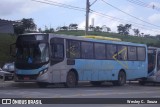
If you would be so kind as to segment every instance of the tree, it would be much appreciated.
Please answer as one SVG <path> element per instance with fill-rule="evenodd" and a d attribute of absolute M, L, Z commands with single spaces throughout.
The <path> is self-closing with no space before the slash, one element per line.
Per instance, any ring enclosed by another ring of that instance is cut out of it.
<path fill-rule="evenodd" d="M 124 24 L 126 25 L 120 24 L 121 25 L 117 26 L 117 29 L 119 34 L 128 35 L 129 34 L 129 30 L 130 30 L 132 25 L 130 24 Z"/>
<path fill-rule="evenodd" d="M 140 29 L 133 29 L 135 35 L 138 36 L 139 36 L 140 31 L 138 30 Z"/>
<path fill-rule="evenodd" d="M 26 30 L 27 30 L 31 31 L 36 30 L 36 25 L 33 20 L 32 18 L 26 19 L 24 18 L 20 21 L 22 22 L 25 29 Z"/>
<path fill-rule="evenodd" d="M 25 32 L 31 32 L 36 30 L 36 25 L 33 20 L 32 18 L 27 19 L 23 18 L 20 22 L 15 24 L 14 26 L 14 30 L 15 34 L 21 34 Z"/>
<path fill-rule="evenodd" d="M 94 31 L 95 27 L 92 25 L 90 25 L 89 28 L 90 31 Z"/>
<path fill-rule="evenodd" d="M 17 24 L 19 23 L 13 25 L 14 29 L 14 33 L 18 35 L 19 34 L 20 34 L 24 33 L 25 29 L 23 25 L 21 24 Z"/>
<path fill-rule="evenodd" d="M 60 30 L 68 30 L 68 27 L 66 26 L 62 26 L 64 27 L 60 27 Z"/>
<path fill-rule="evenodd" d="M 78 28 L 78 24 L 70 24 L 69 26 L 69 30 L 77 30 Z"/>
<path fill-rule="evenodd" d="M 94 29 L 94 31 L 100 32 L 101 30 L 102 32 L 102 28 L 98 26 L 97 25 Z"/>
<path fill-rule="evenodd" d="M 144 33 L 140 33 L 142 34 L 139 36 L 143 37 L 144 35 Z"/>

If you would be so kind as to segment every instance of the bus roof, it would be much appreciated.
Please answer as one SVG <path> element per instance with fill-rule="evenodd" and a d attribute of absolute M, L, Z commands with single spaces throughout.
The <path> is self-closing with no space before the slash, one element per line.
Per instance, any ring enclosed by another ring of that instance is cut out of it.
<path fill-rule="evenodd" d="M 113 44 L 111 43 L 116 44 L 128 45 L 139 46 L 143 46 L 147 47 L 147 45 L 145 44 L 134 43 L 130 42 L 120 41 L 106 40 L 98 39 L 88 38 L 84 38 L 84 36 L 75 36 L 71 35 L 59 34 L 51 34 L 51 38 L 54 37 L 58 37 L 68 39 L 79 40 L 86 41 L 90 41 L 102 43 L 109 43 Z"/>
<path fill-rule="evenodd" d="M 128 45 L 139 46 L 143 46 L 147 47 L 146 44 L 142 44 L 129 42 L 113 40 L 101 39 L 96 39 L 89 37 L 91 38 L 89 38 L 82 36 L 75 36 L 71 35 L 59 34 L 49 33 L 48 36 L 49 34 L 49 38 L 57 37 L 60 38 L 71 39 L 75 40 L 88 41 L 96 42 L 103 43 L 109 43 L 113 44 L 111 43 L 116 44 Z M 37 35 L 40 34 L 38 35 L 43 34 L 48 35 L 46 34 L 48 33 L 25 33 L 20 35 Z"/>

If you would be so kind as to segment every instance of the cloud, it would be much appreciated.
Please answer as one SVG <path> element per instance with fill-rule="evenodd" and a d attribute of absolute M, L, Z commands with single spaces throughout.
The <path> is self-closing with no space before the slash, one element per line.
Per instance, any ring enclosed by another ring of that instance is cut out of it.
<path fill-rule="evenodd" d="M 149 16 L 148 20 L 153 23 L 160 23 L 160 14 L 154 14 L 150 16 Z"/>
<path fill-rule="evenodd" d="M 37 11 L 41 11 L 40 10 L 50 6 L 52 5 L 49 5 L 40 3 L 30 0 L 1 0 L 0 7 L 0 11 L 1 9 L 0 14 L 2 16 L 7 16 L 15 14 L 23 14 L 21 15 L 26 14 L 28 14 L 33 13 Z M 59 0 L 58 2 L 64 3 L 65 2 L 69 2 L 73 0 Z M 58 1 L 56 0 L 48 0 L 51 1 Z M 42 1 L 44 0 L 40 0 Z"/>

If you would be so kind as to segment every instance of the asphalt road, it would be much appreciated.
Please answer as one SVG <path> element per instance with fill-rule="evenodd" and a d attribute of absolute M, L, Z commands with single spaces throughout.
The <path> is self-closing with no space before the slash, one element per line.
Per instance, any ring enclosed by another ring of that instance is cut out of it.
<path fill-rule="evenodd" d="M 136 82 L 129 83 L 124 86 L 113 86 L 112 84 L 108 83 L 106 83 L 100 86 L 93 86 L 87 82 L 79 83 L 78 87 L 76 88 L 65 88 L 63 85 L 59 84 L 55 85 L 51 85 L 46 88 L 40 88 L 34 83 L 16 83 L 9 81 L 11 82 L 0 82 L 0 97 L 3 98 L 159 98 L 160 100 L 160 84 L 148 84 L 144 86 L 141 86 Z M 130 105 L 126 104 L 115 104 L 117 105 L 112 104 L 108 105 L 104 104 L 79 104 L 80 105 L 70 104 L 65 105 L 59 104 L 55 104 L 54 107 L 63 107 L 61 106 L 70 107 L 82 107 L 80 106 L 87 107 L 104 107 L 108 106 L 113 107 L 151 107 L 151 104 L 146 104 L 148 105 L 142 104 L 134 104 Z M 152 107 L 159 107 L 160 105 L 159 105 L 155 104 L 157 105 L 152 105 Z M 34 107 L 40 107 L 44 105 L 34 105 Z M 52 105 L 45 105 L 45 106 L 46 107 L 54 106 Z M 12 107 L 17 107 L 17 105 L 12 105 Z M 28 105 L 23 105 L 23 107 L 28 107 Z M 6 106 L 7 107 L 10 105 L 3 105 L 4 107 Z M 0 105 L 0 107 L 3 106 L 1 105 Z"/>

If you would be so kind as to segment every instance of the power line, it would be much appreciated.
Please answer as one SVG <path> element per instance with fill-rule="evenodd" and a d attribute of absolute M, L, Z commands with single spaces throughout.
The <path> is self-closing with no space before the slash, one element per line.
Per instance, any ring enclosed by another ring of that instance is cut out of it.
<path fill-rule="evenodd" d="M 43 1 L 37 0 L 30 0 L 32 1 L 41 3 L 45 4 L 52 5 L 65 8 L 75 10 L 81 11 L 85 11 L 85 8 L 82 8 L 74 6 L 64 4 L 60 3 L 47 0 Z M 47 2 L 46 3 L 46 1 L 47 1 Z"/>
<path fill-rule="evenodd" d="M 75 6 L 70 5 L 57 2 L 49 0 L 43 0 L 45 1 L 58 4 L 61 5 L 74 8 L 85 10 L 85 8 L 83 8 Z"/>
<path fill-rule="evenodd" d="M 125 23 L 123 22 L 128 22 L 132 24 L 134 26 L 136 26 L 140 28 L 152 31 L 159 33 L 160 33 L 160 30 L 159 29 L 155 30 L 157 28 L 152 29 L 150 28 L 152 27 L 148 26 L 134 22 L 132 22 L 128 20 L 121 19 L 116 17 L 111 16 L 98 12 L 97 12 L 93 10 L 91 10 L 91 14 L 92 12 L 94 14 L 108 19 L 109 17 L 111 20 L 115 20 L 117 22 L 123 23 L 121 22 Z M 147 29 L 147 27 L 148 27 L 148 28 Z"/>
<path fill-rule="evenodd" d="M 143 2 L 139 0 L 127 0 L 127 1 L 140 6 L 153 9 L 159 11 L 160 11 L 160 8 L 159 8 L 153 4 L 153 5 Z"/>
<path fill-rule="evenodd" d="M 101 0 L 101 1 L 110 6 L 114 8 L 127 15 L 140 21 L 151 25 L 159 28 L 160 26 L 153 24 L 138 18 L 124 11 L 123 11 L 120 9 L 110 4 L 103 0 Z"/>
<path fill-rule="evenodd" d="M 98 15 L 102 17 L 104 17 L 109 18 L 118 22 L 122 22 L 120 23 L 124 22 L 135 23 L 132 25 L 137 26 L 138 26 L 144 29 L 150 30 L 151 31 L 160 32 L 160 31 L 158 31 L 150 29 L 152 27 L 150 26 L 149 26 L 141 24 L 127 20 L 126 20 L 119 18 L 111 16 L 98 12 L 94 11 L 95 10 L 90 10 L 91 13 Z M 46 4 L 51 5 L 52 5 L 65 8 L 70 9 L 81 11 L 82 11 L 86 12 L 85 8 L 78 7 L 74 6 L 61 3 L 55 2 L 48 0 L 43 1 L 35 0 L 30 0 L 33 1 Z M 144 27 L 150 27 L 148 29 Z M 159 30 L 158 28 L 157 30 Z M 137 25 L 134 25 L 135 24 Z"/>

